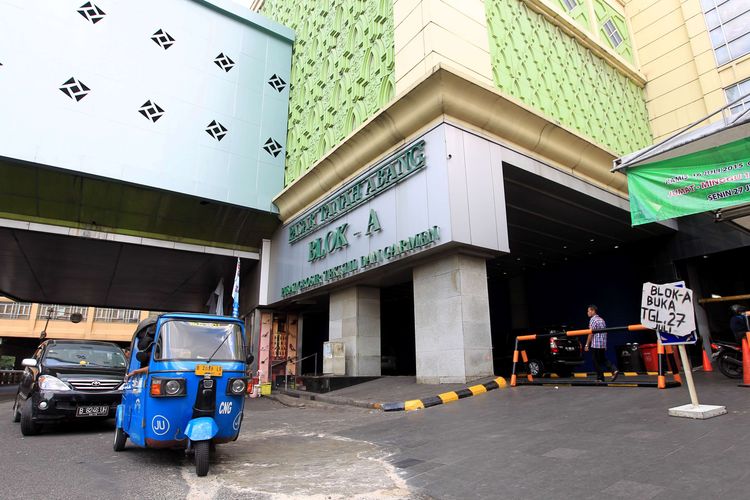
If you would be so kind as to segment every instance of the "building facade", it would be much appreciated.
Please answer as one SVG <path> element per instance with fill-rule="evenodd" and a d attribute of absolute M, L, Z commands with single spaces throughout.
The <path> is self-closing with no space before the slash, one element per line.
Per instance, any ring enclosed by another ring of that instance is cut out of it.
<path fill-rule="evenodd" d="M 269 243 L 270 266 L 255 321 L 264 376 L 311 370 L 301 358 L 325 356 L 324 341 L 344 342 L 347 375 L 415 374 L 421 382 L 461 382 L 504 369 L 515 334 L 562 325 L 585 325 L 585 305 L 597 302 L 612 325 L 636 322 L 641 282 L 692 278 L 694 289 L 740 289 L 748 284 L 702 280 L 709 256 L 727 252 L 741 256 L 748 237 L 729 226 L 709 226 L 706 218 L 696 217 L 637 227 L 629 225 L 626 176 L 611 171 L 613 160 L 672 134 L 740 94 L 750 59 L 745 48 L 747 5 L 738 1 L 499 0 L 267 1 L 253 3 L 262 14 L 294 30 L 285 188 L 274 200 L 283 224 Z M 289 324 L 294 323 L 295 356 L 289 355 Z M 708 247 L 696 235 L 712 233 Z"/>

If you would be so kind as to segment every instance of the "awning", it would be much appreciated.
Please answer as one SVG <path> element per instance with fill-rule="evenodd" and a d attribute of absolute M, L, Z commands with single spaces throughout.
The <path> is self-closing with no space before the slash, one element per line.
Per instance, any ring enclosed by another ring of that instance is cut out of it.
<path fill-rule="evenodd" d="M 711 211 L 719 214 L 722 209 L 750 203 L 750 108 L 738 114 L 726 115 L 729 107 L 749 98 L 749 94 L 685 128 L 665 141 L 615 160 L 613 170 L 625 170 L 627 174 L 630 199 L 632 225 L 638 225 L 693 214 Z M 719 113 L 723 114 L 722 120 L 705 126 L 700 125 Z M 737 219 L 750 214 L 748 209 L 730 218 Z"/>

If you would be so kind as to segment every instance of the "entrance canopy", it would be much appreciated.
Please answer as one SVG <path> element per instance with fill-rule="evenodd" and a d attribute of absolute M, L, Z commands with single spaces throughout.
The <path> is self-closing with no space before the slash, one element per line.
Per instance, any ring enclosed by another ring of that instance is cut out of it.
<path fill-rule="evenodd" d="M 725 113 L 735 102 L 692 124 L 666 140 L 658 144 L 615 160 L 613 170 L 627 170 L 632 225 L 636 225 L 714 210 L 718 220 L 726 220 L 731 216 L 722 217 L 722 210 L 750 202 L 750 109 L 731 116 L 724 115 L 721 121 L 697 128 L 702 123 L 720 113 Z M 750 215 L 750 209 L 739 212 L 735 209 L 731 219 Z M 740 102 L 749 96 L 742 96 Z"/>

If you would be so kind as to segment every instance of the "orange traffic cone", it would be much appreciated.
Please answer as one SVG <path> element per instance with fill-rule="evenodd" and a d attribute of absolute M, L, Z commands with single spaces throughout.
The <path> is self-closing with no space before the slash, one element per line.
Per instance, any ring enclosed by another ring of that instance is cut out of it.
<path fill-rule="evenodd" d="M 709 357 L 705 349 L 702 349 L 703 357 L 703 368 L 704 372 L 709 372 L 713 371 L 712 365 Z"/>
<path fill-rule="evenodd" d="M 750 387 L 750 348 L 748 345 L 748 341 L 746 338 L 742 340 L 743 371 L 743 383 L 738 385 L 741 387 Z"/>

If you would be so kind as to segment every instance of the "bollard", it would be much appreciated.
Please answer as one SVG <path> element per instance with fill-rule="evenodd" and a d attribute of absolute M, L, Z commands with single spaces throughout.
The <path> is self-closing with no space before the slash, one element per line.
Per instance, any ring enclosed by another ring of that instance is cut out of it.
<path fill-rule="evenodd" d="M 658 381 L 657 385 L 659 389 L 666 389 L 665 366 L 665 351 L 664 347 L 661 342 L 657 342 L 658 368 L 658 374 L 657 381 Z"/>
<path fill-rule="evenodd" d="M 747 338 L 743 338 L 742 341 L 743 373 L 743 383 L 738 385 L 740 387 L 750 387 L 750 349 Z M 750 337 L 750 333 L 748 333 L 749 338 Z"/>

